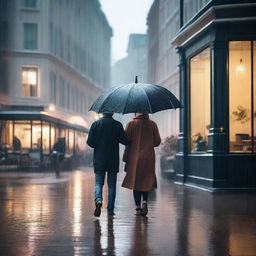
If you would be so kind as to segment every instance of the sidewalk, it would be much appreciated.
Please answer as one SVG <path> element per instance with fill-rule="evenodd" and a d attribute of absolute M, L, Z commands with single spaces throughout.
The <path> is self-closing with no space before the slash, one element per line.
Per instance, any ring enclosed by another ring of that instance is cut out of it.
<path fill-rule="evenodd" d="M 121 188 L 120 183 L 124 174 L 120 172 L 118 186 L 115 215 L 114 217 L 108 217 L 106 213 L 106 201 L 104 201 L 102 213 L 99 219 L 93 216 L 94 207 L 93 196 L 94 176 L 92 170 L 86 169 L 63 173 L 60 179 L 56 179 L 54 174 L 48 173 L 0 173 L 0 252 L 0 256 L 57 256 L 90 255 L 143 256 L 151 255 L 190 256 L 256 256 L 256 193 L 250 192 L 235 192 L 211 193 L 175 184 L 165 179 L 158 178 L 158 189 L 150 194 L 149 213 L 147 217 L 134 217 L 134 207 L 131 191 Z"/>

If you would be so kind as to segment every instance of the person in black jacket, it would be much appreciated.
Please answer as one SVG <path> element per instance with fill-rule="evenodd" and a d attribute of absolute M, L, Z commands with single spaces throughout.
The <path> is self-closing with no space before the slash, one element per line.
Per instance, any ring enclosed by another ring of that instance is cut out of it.
<path fill-rule="evenodd" d="M 108 195 L 108 204 L 107 209 L 109 215 L 114 215 L 114 206 L 116 194 L 116 187 L 117 173 L 119 170 L 119 143 L 126 145 L 128 144 L 128 140 L 126 136 L 125 132 L 121 123 L 117 121 L 112 118 L 113 113 L 103 113 L 103 117 L 93 123 L 90 129 L 87 141 L 87 143 L 90 147 L 94 148 L 94 158 L 93 160 L 95 176 L 95 209 L 94 216 L 99 217 L 101 213 L 102 201 L 102 190 L 104 183 L 105 175 L 107 171 Z"/>

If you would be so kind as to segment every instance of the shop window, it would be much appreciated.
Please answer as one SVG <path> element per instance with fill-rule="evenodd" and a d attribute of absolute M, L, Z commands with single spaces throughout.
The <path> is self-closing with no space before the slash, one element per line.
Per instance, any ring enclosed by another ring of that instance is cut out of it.
<path fill-rule="evenodd" d="M 33 121 L 32 126 L 32 149 L 35 150 L 40 150 L 41 148 L 41 121 Z"/>
<path fill-rule="evenodd" d="M 1 143 L 0 148 L 3 152 L 3 150 L 7 150 L 7 152 L 12 148 L 13 140 L 13 121 L 1 120 L 0 121 L 0 127 Z"/>
<path fill-rule="evenodd" d="M 256 58 L 255 49 L 255 42 L 249 41 L 233 41 L 229 43 L 229 129 L 230 152 L 242 153 L 255 152 L 256 150 L 255 146 L 256 138 L 255 120 L 256 116 L 256 104 L 255 69 L 255 62 Z"/>
<path fill-rule="evenodd" d="M 76 131 L 75 136 L 75 152 L 77 155 L 81 155 L 84 151 L 85 152 L 87 146 L 86 143 L 86 135 L 85 133 Z"/>
<path fill-rule="evenodd" d="M 13 150 L 16 151 L 23 151 L 28 152 L 31 147 L 31 121 L 15 121 L 14 124 L 14 129 L 13 146 Z"/>
<path fill-rule="evenodd" d="M 38 68 L 34 67 L 22 67 L 22 96 L 25 97 L 38 97 Z"/>
<path fill-rule="evenodd" d="M 207 150 L 208 138 L 208 132 L 210 125 L 210 50 L 211 49 L 207 48 L 192 58 L 190 60 L 190 123 L 190 130 L 191 138 L 190 143 L 192 152 L 203 152 Z"/>
<path fill-rule="evenodd" d="M 42 131 L 43 136 L 42 141 L 43 145 L 42 150 L 43 150 L 43 154 L 49 154 L 50 152 L 50 127 L 48 122 L 43 122 Z"/>
<path fill-rule="evenodd" d="M 51 124 L 51 129 L 50 127 L 51 131 L 51 146 L 50 144 L 51 147 L 51 151 L 53 147 L 57 140 L 57 127 L 53 124 Z"/>
<path fill-rule="evenodd" d="M 69 138 L 68 145 L 68 153 L 71 155 L 73 155 L 74 145 L 74 130 L 69 130 L 69 136 L 68 140 Z"/>

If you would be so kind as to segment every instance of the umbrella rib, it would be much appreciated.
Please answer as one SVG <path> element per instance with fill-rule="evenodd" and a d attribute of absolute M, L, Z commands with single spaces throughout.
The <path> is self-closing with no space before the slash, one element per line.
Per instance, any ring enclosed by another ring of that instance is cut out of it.
<path fill-rule="evenodd" d="M 164 92 L 158 87 L 156 87 L 158 91 L 162 94 L 164 94 Z M 176 108 L 173 104 L 170 98 L 169 100 L 173 108 L 173 109 L 177 109 Z"/>
<path fill-rule="evenodd" d="M 101 104 L 101 107 L 100 106 L 99 112 L 101 108 L 102 109 L 102 108 L 104 104 L 108 99 L 110 95 L 111 95 L 119 89 L 121 88 L 119 87 L 118 87 L 112 91 L 109 92 L 111 93 L 109 93 Z"/>
<path fill-rule="evenodd" d="M 122 114 L 124 114 L 127 104 L 127 99 L 129 98 L 132 88 L 134 88 L 135 84 L 133 84 L 129 91 L 129 92 L 127 96 L 125 105 L 123 109 Z"/>
<path fill-rule="evenodd" d="M 147 98 L 147 101 L 150 109 L 150 113 L 152 113 L 152 110 L 150 102 L 147 94 L 143 86 L 139 86 L 143 88 L 143 91 Z"/>

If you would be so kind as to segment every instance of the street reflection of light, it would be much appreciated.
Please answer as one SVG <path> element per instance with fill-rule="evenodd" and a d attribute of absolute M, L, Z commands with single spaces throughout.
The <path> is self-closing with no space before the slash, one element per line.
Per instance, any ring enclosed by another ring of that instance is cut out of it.
<path fill-rule="evenodd" d="M 82 176 L 81 172 L 76 172 L 74 175 L 74 179 L 73 190 L 74 188 L 73 195 L 73 223 L 74 223 L 73 227 L 73 231 L 72 235 L 75 236 L 80 236 L 81 234 L 81 220 L 82 194 Z"/>
<path fill-rule="evenodd" d="M 101 232 L 101 240 L 100 238 L 101 247 L 103 250 L 108 248 L 108 229 L 106 220 L 102 221 L 104 220 L 100 220 Z"/>

